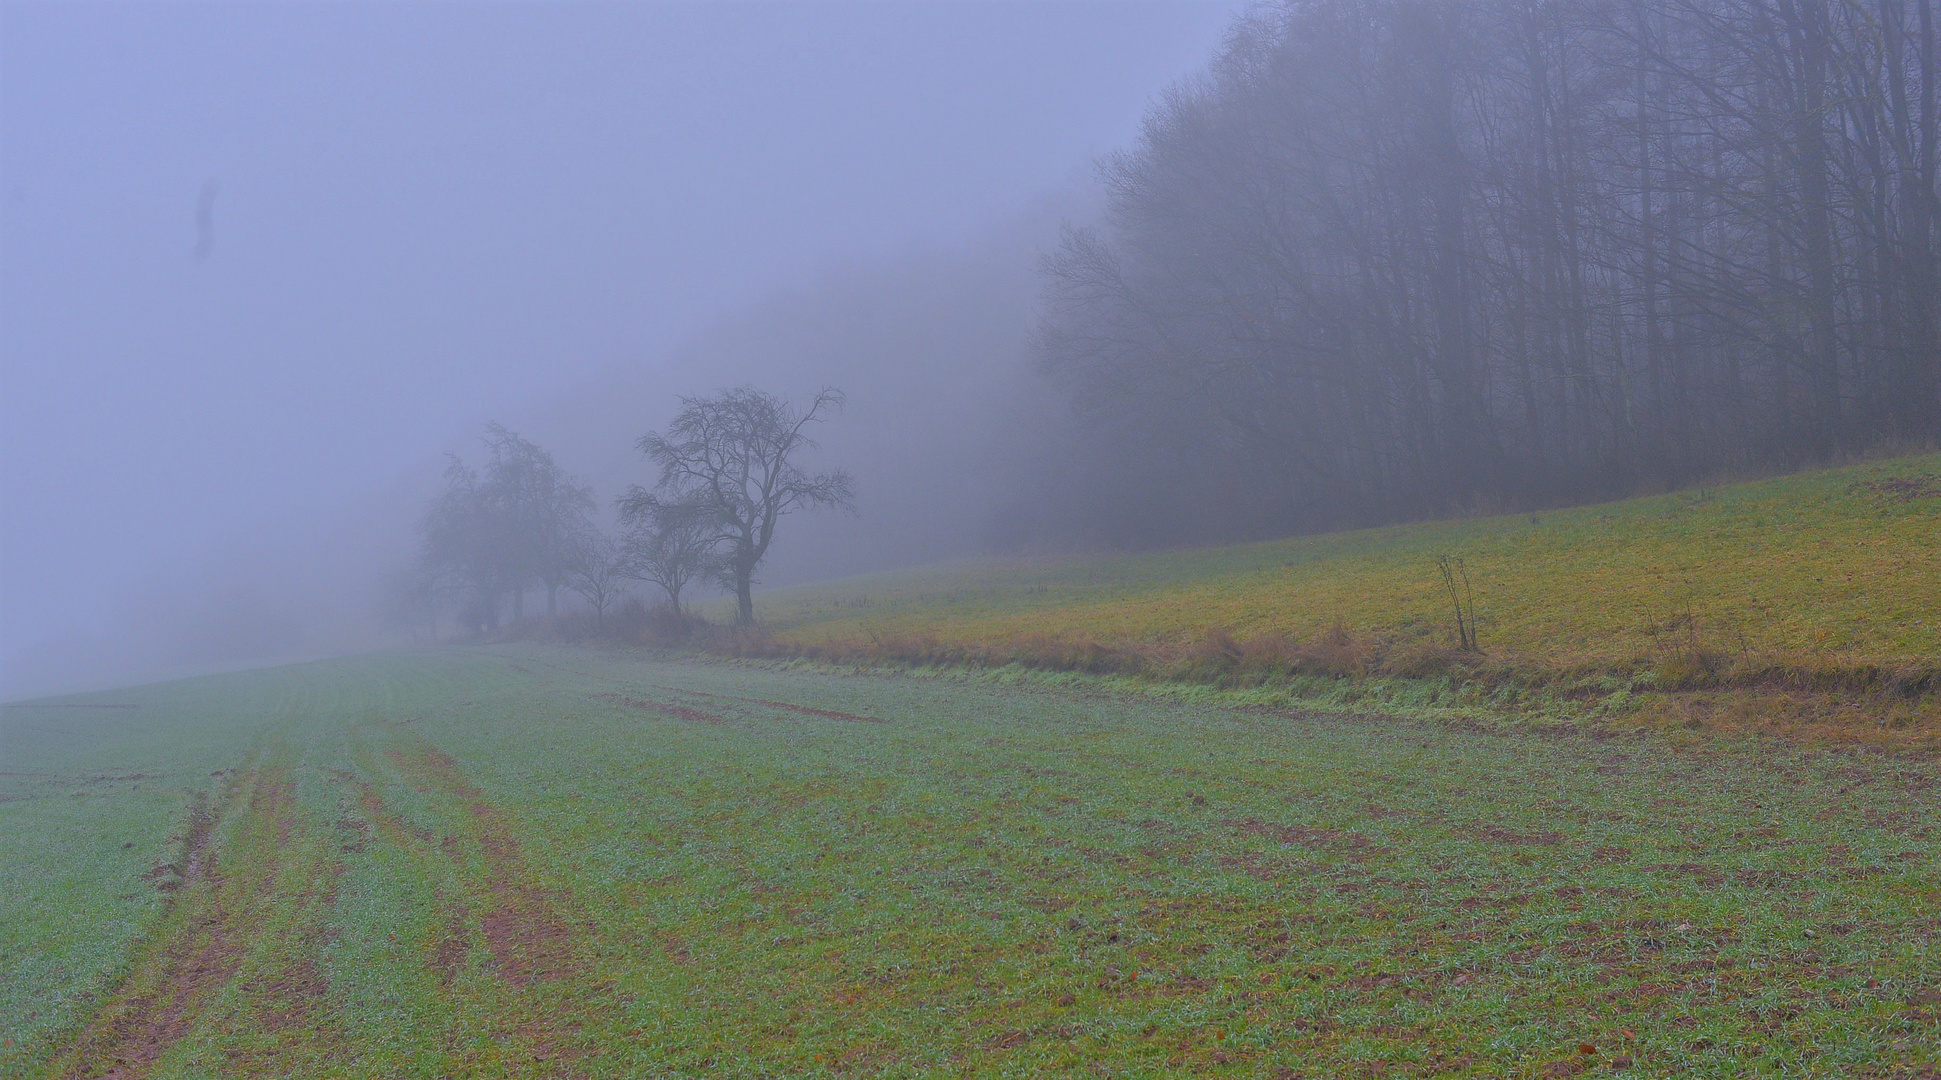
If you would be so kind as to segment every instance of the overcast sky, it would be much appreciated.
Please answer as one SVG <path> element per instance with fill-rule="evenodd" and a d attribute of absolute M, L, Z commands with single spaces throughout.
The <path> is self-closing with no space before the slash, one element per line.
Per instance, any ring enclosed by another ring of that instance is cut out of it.
<path fill-rule="evenodd" d="M 101 627 L 132 582 L 168 574 L 219 547 L 302 528 L 421 466 L 479 422 L 622 364 L 651 364 L 696 327 L 765 291 L 809 282 L 828 266 L 923 244 L 952 244 L 1085 177 L 1094 158 L 1126 143 L 1155 93 L 1206 62 L 1236 4 L 1113 4 L 369 5 L 5 4 L 0 57 L 0 259 L 0 593 L 7 685 L 30 684 L 34 643 Z"/>

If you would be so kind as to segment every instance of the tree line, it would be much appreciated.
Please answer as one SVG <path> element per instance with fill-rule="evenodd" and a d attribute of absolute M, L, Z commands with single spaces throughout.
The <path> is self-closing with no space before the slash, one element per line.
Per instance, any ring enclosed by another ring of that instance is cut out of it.
<path fill-rule="evenodd" d="M 1935 0 L 1279 0 L 1239 18 L 1205 74 L 1168 89 L 1149 111 L 1136 143 L 1100 163 L 1105 212 L 1044 256 L 1034 353 L 1047 379 L 1040 400 L 987 419 L 1001 453 L 992 536 L 1000 546 L 1136 546 L 1268 536 L 1452 514 L 1563 505 L 1820 462 L 1886 445 L 1929 445 L 1941 437 L 1941 142 Z M 802 408 L 746 388 L 686 401 L 671 426 L 638 441 L 658 476 L 616 499 L 612 535 L 593 529 L 594 497 L 530 443 L 495 427 L 479 470 L 453 459 L 445 492 L 425 521 L 427 579 L 480 630 L 521 615 L 528 592 L 577 591 L 597 613 L 642 582 L 676 608 L 697 583 L 734 593 L 738 622 L 753 620 L 752 587 L 781 517 L 799 508 L 849 505 L 850 477 L 795 468 L 808 429 L 843 401 L 831 391 Z"/>
<path fill-rule="evenodd" d="M 1693 482 L 1721 472 L 1793 467 L 1886 443 L 1931 443 L 1941 432 L 1941 360 L 1937 360 L 1937 54 L 1934 0 L 1288 0 L 1241 18 L 1206 75 L 1170 90 L 1148 114 L 1137 144 L 1101 163 L 1109 207 L 1098 227 L 1074 230 L 1048 259 L 1038 356 L 1074 397 L 1086 425 L 1069 454 L 1093 529 L 1154 540 L 1284 533 L 1465 511 L 1559 504 Z"/>
<path fill-rule="evenodd" d="M 737 596 L 737 625 L 753 624 L 752 588 L 782 518 L 797 510 L 851 506 L 853 483 L 845 471 L 807 473 L 797 458 L 816 445 L 808 429 L 844 404 L 841 392 L 826 388 L 802 409 L 766 391 L 744 387 L 687 399 L 665 432 L 648 432 L 636 445 L 659 470 L 653 487 L 634 485 L 615 502 L 617 531 L 600 527 L 594 491 L 565 471 L 547 450 L 499 424 L 487 425 L 485 462 L 475 469 L 456 454 L 449 455 L 444 487 L 422 517 L 420 570 L 405 587 L 415 618 L 435 621 L 440 607 L 449 608 L 467 632 L 490 632 L 524 619 L 527 594 L 543 592 L 547 616 L 557 616 L 559 593 L 569 590 L 584 599 L 600 624 L 638 581 L 656 587 L 673 616 L 683 615 L 682 595 L 692 583 L 717 584 Z"/>

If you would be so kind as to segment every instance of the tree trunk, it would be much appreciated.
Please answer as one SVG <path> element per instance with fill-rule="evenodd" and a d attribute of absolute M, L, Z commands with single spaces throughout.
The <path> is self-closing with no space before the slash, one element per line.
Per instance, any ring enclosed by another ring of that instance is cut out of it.
<path fill-rule="evenodd" d="M 1826 137 L 1824 109 L 1829 61 L 1823 0 L 1803 0 L 1791 14 L 1791 31 L 1799 85 L 1794 102 L 1795 154 L 1800 184 L 1805 282 L 1807 369 L 1814 399 L 1811 446 L 1815 459 L 1826 460 L 1835 451 L 1841 431 L 1841 393 L 1837 349 L 1835 277 L 1829 181 L 1829 154 Z"/>
<path fill-rule="evenodd" d="M 1904 208 L 1902 243 L 1908 302 L 1897 395 L 1903 408 L 1902 434 L 1931 438 L 1941 433 L 1941 337 L 1941 321 L 1935 241 L 1937 124 L 1937 45 L 1932 2 L 1922 0 L 1918 5 L 1918 69 L 1920 73 L 1920 117 L 1907 142 L 1912 152 L 1901 181 Z"/>
<path fill-rule="evenodd" d="M 1430 285 L 1436 360 L 1443 391 L 1447 443 L 1456 450 L 1454 462 L 1444 462 L 1443 482 L 1462 498 L 1494 477 L 1484 447 L 1490 422 L 1483 381 L 1477 367 L 1469 319 L 1466 232 L 1467 170 L 1459 139 L 1453 49 L 1449 36 L 1454 16 L 1425 7 L 1415 10 L 1418 57 L 1424 65 L 1422 107 L 1427 157 L 1435 173 L 1429 182 L 1435 256 Z"/>
<path fill-rule="evenodd" d="M 752 566 L 741 565 L 736 567 L 736 591 L 738 604 L 736 622 L 738 626 L 746 627 L 754 625 L 752 598 Z"/>

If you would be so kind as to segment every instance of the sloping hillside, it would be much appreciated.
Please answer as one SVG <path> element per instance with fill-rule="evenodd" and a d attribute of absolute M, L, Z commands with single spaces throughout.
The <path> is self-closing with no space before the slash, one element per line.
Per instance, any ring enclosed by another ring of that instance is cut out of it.
<path fill-rule="evenodd" d="M 1527 681 L 1618 675 L 1665 687 L 1776 683 L 1836 689 L 1932 690 L 1941 653 L 1941 455 L 1927 455 L 1552 512 L 1437 522 L 1218 548 L 1101 558 L 980 562 L 866 577 L 764 593 L 759 606 L 780 650 L 827 658 L 981 662 L 1225 677 L 1241 672 L 1412 675 L 1455 669 Z M 1455 605 L 1438 565 L 1444 555 L 1468 585 L 1478 626 L 1476 650 L 1458 650 Z"/>

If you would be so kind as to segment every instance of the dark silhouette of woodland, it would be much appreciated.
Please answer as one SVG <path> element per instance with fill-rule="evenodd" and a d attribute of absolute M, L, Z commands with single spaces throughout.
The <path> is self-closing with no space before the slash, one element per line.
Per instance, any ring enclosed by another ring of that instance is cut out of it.
<path fill-rule="evenodd" d="M 1820 462 L 1878 446 L 1931 444 L 1941 430 L 1937 350 L 1937 34 L 1932 0 L 1551 0 L 1289 0 L 1241 19 L 1205 76 L 1173 89 L 1151 110 L 1136 145 L 1102 163 L 1110 210 L 1048 258 L 1040 359 L 1077 400 L 1084 423 L 1057 516 L 1032 516 L 1024 532 L 1079 521 L 1098 538 L 1155 542 L 1270 535 L 1455 513 L 1569 503 Z"/>

